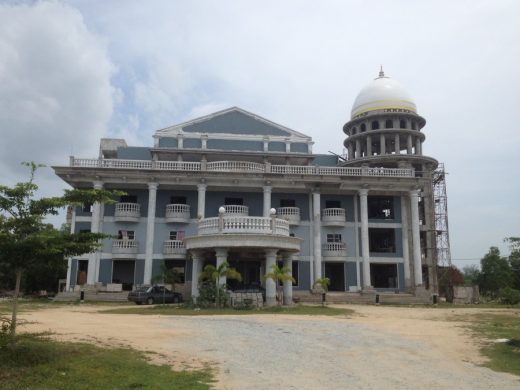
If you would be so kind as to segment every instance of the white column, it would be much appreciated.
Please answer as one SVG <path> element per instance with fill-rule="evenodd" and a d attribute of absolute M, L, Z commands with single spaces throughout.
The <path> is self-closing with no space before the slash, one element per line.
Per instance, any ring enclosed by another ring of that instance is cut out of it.
<path fill-rule="evenodd" d="M 398 134 L 396 134 L 394 139 L 395 149 L 395 154 L 400 154 L 400 135 Z"/>
<path fill-rule="evenodd" d="M 205 216 L 205 198 L 207 185 L 205 184 L 199 184 L 197 185 L 198 193 L 198 200 L 197 217 L 200 218 L 204 218 Z"/>
<path fill-rule="evenodd" d="M 283 283 L 283 304 L 286 305 L 290 305 L 292 304 L 293 292 L 293 285 L 292 280 L 285 280 Z M 289 254 L 285 256 L 284 261 L 284 267 L 288 268 L 290 271 L 291 277 L 292 275 L 292 262 L 293 258 L 291 254 Z"/>
<path fill-rule="evenodd" d="M 407 154 L 412 154 L 412 136 L 409 134 L 407 137 Z"/>
<path fill-rule="evenodd" d="M 367 156 L 371 156 L 372 154 L 372 140 L 371 136 L 367 136 L 366 140 L 366 144 Z"/>
<path fill-rule="evenodd" d="M 420 286 L 423 284 L 422 277 L 421 250 L 420 245 L 419 210 L 419 195 L 417 190 L 413 190 L 409 192 L 410 196 L 411 219 L 412 227 L 412 236 L 413 252 L 414 274 L 414 281 L 416 286 Z"/>
<path fill-rule="evenodd" d="M 99 274 L 100 252 L 101 251 L 97 250 L 89 255 L 88 265 L 87 280 L 87 284 L 92 285 L 99 280 Z M 102 206 L 100 202 L 95 202 L 93 205 L 91 223 L 91 233 L 100 233 L 100 228 L 101 212 Z M 99 190 L 103 189 L 103 182 L 97 181 L 93 183 L 94 189 Z"/>
<path fill-rule="evenodd" d="M 355 233 L 355 245 L 356 267 L 356 279 L 357 281 L 356 286 L 359 292 L 360 289 L 361 291 L 361 279 L 360 264 L 360 260 L 359 255 L 360 257 L 359 244 L 359 228 L 358 221 L 359 221 L 358 217 L 359 213 L 358 208 L 358 198 L 354 196 L 354 211 Z"/>
<path fill-rule="evenodd" d="M 381 134 L 380 137 L 380 155 L 382 155 L 386 154 L 386 139 L 384 134 Z"/>
<path fill-rule="evenodd" d="M 421 155 L 421 142 L 420 137 L 416 137 L 415 142 L 415 154 L 417 155 Z"/>
<path fill-rule="evenodd" d="M 411 282 L 410 278 L 411 272 L 410 273 L 409 248 L 408 223 L 407 201 L 403 193 L 401 196 L 401 209 L 402 231 L 402 239 L 404 271 L 405 287 L 408 288 L 411 286 Z"/>
<path fill-rule="evenodd" d="M 71 270 L 72 258 L 68 258 L 67 276 L 66 283 L 65 291 L 69 291 L 70 287 L 71 275 Z M 72 206 L 71 218 L 70 231 L 71 234 L 74 234 L 75 230 L 76 210 L 76 206 Z"/>
<path fill-rule="evenodd" d="M 359 158 L 362 157 L 361 154 L 361 147 L 360 140 L 358 139 L 356 139 L 355 148 L 355 158 Z"/>
<path fill-rule="evenodd" d="M 350 143 L 348 145 L 348 160 L 352 160 L 354 157 L 354 150 L 353 145 L 354 144 Z"/>
<path fill-rule="evenodd" d="M 361 227 L 361 239 L 363 266 L 363 288 L 371 288 L 370 262 L 369 249 L 369 243 L 368 220 L 368 208 L 367 201 L 368 189 L 359 189 L 360 205 Z"/>
<path fill-rule="evenodd" d="M 263 189 L 263 217 L 268 217 L 270 216 L 271 202 L 271 197 L 272 187 L 270 186 L 264 186 Z"/>
<path fill-rule="evenodd" d="M 202 253 L 198 252 L 199 251 L 195 251 L 191 253 L 192 257 L 192 278 L 191 295 L 194 300 L 199 296 L 199 292 L 198 283 L 199 276 L 202 270 L 203 262 Z"/>
<path fill-rule="evenodd" d="M 216 248 L 216 266 L 217 268 L 227 261 L 228 252 L 228 248 Z M 226 284 L 227 282 L 227 277 L 223 276 L 219 278 L 219 285 L 221 286 Z"/>
<path fill-rule="evenodd" d="M 149 183 L 148 186 L 149 193 L 148 206 L 147 225 L 146 240 L 145 255 L 144 278 L 143 283 L 147 285 L 151 284 L 152 270 L 153 259 L 154 237 L 155 220 L 156 212 L 156 202 L 158 183 Z"/>
<path fill-rule="evenodd" d="M 315 280 L 322 277 L 322 265 L 321 242 L 321 200 L 319 192 L 313 192 L 313 211 L 314 241 L 314 280 L 311 281 L 313 284 Z"/>
<path fill-rule="evenodd" d="M 276 305 L 276 282 L 269 278 L 265 280 L 266 296 L 266 306 L 272 306 Z M 276 264 L 276 259 L 277 249 L 265 249 L 266 267 L 266 274 L 272 271 L 272 266 Z"/>

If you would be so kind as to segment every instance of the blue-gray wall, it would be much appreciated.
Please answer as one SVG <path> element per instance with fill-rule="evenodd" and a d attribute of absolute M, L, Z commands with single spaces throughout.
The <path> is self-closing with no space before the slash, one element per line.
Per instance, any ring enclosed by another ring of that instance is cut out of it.
<path fill-rule="evenodd" d="M 99 276 L 99 280 L 97 281 L 104 283 L 104 284 L 111 283 L 112 281 L 112 260 L 110 259 L 101 259 L 100 261 Z"/>
<path fill-rule="evenodd" d="M 146 147 L 117 147 L 117 159 L 143 160 L 151 160 L 151 155 L 150 148 Z"/>
<path fill-rule="evenodd" d="M 165 137 L 164 138 L 160 138 L 158 144 L 159 147 L 164 147 L 177 148 L 178 146 L 178 142 L 177 138 Z"/>
<path fill-rule="evenodd" d="M 77 276 L 78 264 L 78 260 L 76 259 L 72 259 L 71 263 L 70 280 L 70 287 L 74 287 L 76 286 Z"/>
<path fill-rule="evenodd" d="M 209 139 L 207 142 L 207 149 L 229 150 L 252 151 L 263 151 L 263 141 L 234 140 L 224 139 Z"/>
<path fill-rule="evenodd" d="M 268 151 L 273 152 L 285 152 L 286 150 L 286 146 L 284 142 L 274 141 L 273 142 L 269 142 L 268 147 Z"/>

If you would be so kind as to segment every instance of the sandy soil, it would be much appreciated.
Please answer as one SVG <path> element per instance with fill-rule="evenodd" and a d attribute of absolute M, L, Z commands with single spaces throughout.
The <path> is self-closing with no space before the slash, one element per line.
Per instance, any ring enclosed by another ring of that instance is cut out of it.
<path fill-rule="evenodd" d="M 492 371 L 478 365 L 484 361 L 479 352 L 479 341 L 472 336 L 465 323 L 453 321 L 456 317 L 481 313 L 484 309 L 439 309 L 372 306 L 342 306 L 356 310 L 351 318 L 281 315 L 220 316 L 185 317 L 102 314 L 106 306 L 67 306 L 24 313 L 21 317 L 30 322 L 23 329 L 32 332 L 52 331 L 59 340 L 86 341 L 108 346 L 128 346 L 146 352 L 153 362 L 170 365 L 175 369 L 194 369 L 209 364 L 216 368 L 218 379 L 217 389 L 266 389 L 375 388 L 436 389 L 456 387 L 462 389 L 520 389 L 520 378 Z"/>

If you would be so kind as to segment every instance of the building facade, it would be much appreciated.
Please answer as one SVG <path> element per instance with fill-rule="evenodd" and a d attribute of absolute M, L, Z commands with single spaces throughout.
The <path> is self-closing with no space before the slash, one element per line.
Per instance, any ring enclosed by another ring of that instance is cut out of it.
<path fill-rule="evenodd" d="M 355 294 L 377 292 L 421 294 L 434 292 L 436 287 L 435 231 L 433 215 L 432 175 L 438 161 L 422 154 L 425 120 L 417 114 L 415 103 L 399 83 L 381 73 L 359 93 L 354 103 L 350 120 L 344 125 L 346 156 L 314 154 L 310 137 L 236 107 L 156 131 L 153 147 L 134 147 L 119 139 L 101 139 L 99 158 L 89 159 L 70 157 L 69 166 L 54 166 L 56 174 L 73 187 L 122 190 L 126 193 L 114 204 L 94 204 L 72 209 L 71 228 L 74 232 L 89 231 L 106 233 L 118 238 L 104 240 L 102 250 L 68 260 L 67 289 L 73 289 L 80 285 L 98 286 L 116 283 L 126 290 L 151 283 L 163 262 L 182 273 L 184 295 L 198 296 L 197 279 L 204 265 L 210 263 L 218 265 L 226 260 L 242 274 L 243 282 L 229 281 L 229 289 L 265 287 L 267 304 L 274 304 L 276 287 L 273 281 L 261 278 L 276 263 L 291 267 L 295 283 L 284 282 L 284 299 L 291 300 L 294 294 L 307 295 L 317 278 L 330 277 L 330 290 Z"/>

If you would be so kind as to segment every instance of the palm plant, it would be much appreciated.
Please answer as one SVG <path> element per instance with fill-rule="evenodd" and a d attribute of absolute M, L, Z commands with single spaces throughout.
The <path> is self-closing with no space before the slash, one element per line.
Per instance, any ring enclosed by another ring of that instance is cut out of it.
<path fill-rule="evenodd" d="M 160 282 L 164 284 L 170 284 L 172 291 L 175 291 L 175 284 L 182 282 L 181 275 L 177 269 L 167 267 L 163 261 L 160 267 L 160 273 L 152 278 L 152 283 L 156 283 Z M 163 304 L 165 301 L 166 289 L 163 289 Z"/>
<path fill-rule="evenodd" d="M 295 282 L 295 280 L 292 276 L 292 271 L 290 267 L 284 266 L 281 267 L 274 263 L 271 267 L 271 271 L 264 275 L 264 280 L 268 279 L 272 279 L 275 283 L 276 287 L 278 304 L 280 305 L 283 301 L 283 282 L 288 281 Z M 279 286 L 281 282 L 282 286 Z"/>
<path fill-rule="evenodd" d="M 326 277 L 322 278 L 317 278 L 315 281 L 314 286 L 319 285 L 323 291 L 322 298 L 322 305 L 324 305 L 326 298 L 326 294 L 328 290 L 328 288 L 330 284 L 330 278 Z"/>
<path fill-rule="evenodd" d="M 220 309 L 220 291 L 222 286 L 220 284 L 220 279 L 225 277 L 227 279 L 236 280 L 240 282 L 242 279 L 241 274 L 234 268 L 230 267 L 229 263 L 225 261 L 217 267 L 213 265 L 209 264 L 205 266 L 203 270 L 199 276 L 199 281 L 209 280 L 215 283 L 216 289 L 216 304 Z"/>

